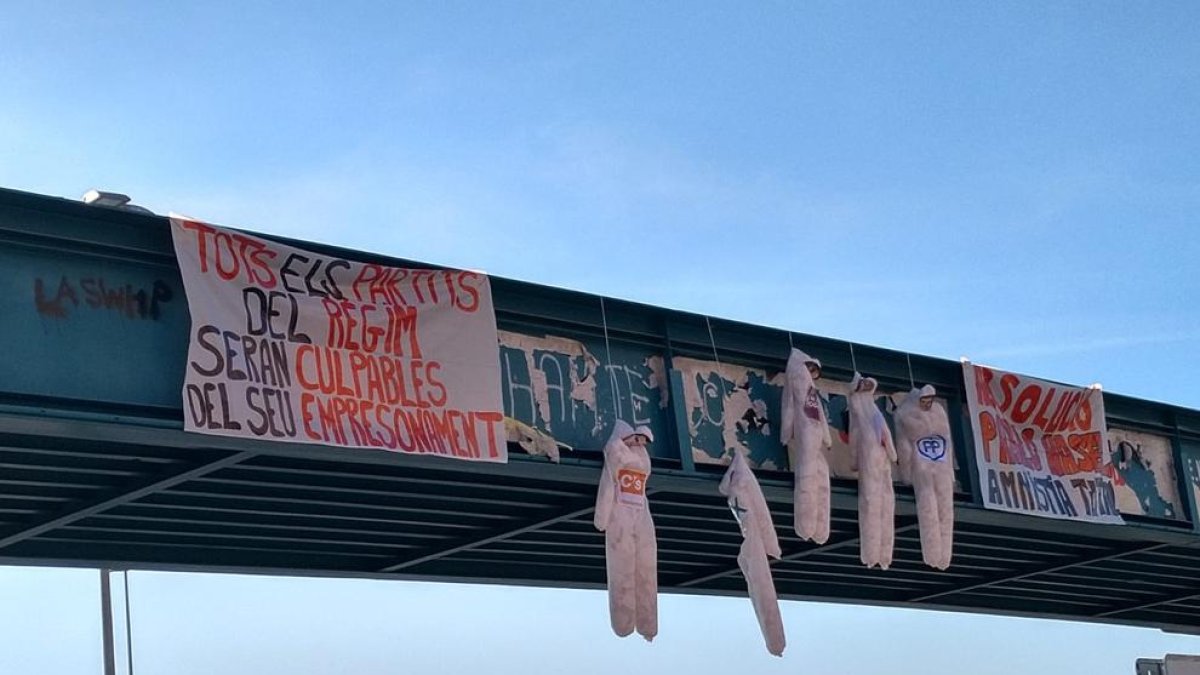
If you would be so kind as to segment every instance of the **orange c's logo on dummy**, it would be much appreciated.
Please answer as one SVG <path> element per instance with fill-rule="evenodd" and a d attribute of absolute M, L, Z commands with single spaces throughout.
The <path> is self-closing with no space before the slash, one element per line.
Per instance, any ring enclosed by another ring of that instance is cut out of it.
<path fill-rule="evenodd" d="M 617 472 L 616 479 L 619 492 L 619 502 L 640 506 L 644 504 L 647 474 L 642 472 L 630 469 L 622 469 Z"/>

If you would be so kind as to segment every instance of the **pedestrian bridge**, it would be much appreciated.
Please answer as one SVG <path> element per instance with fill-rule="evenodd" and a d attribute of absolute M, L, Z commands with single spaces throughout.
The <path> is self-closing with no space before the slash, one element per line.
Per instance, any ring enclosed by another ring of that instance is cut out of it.
<path fill-rule="evenodd" d="M 598 588 L 605 584 L 604 539 L 591 525 L 602 442 L 613 413 L 654 429 L 651 499 L 658 532 L 661 588 L 666 592 L 739 596 L 746 591 L 735 560 L 742 537 L 717 487 L 723 470 L 719 459 L 730 441 L 746 447 L 775 515 L 784 555 L 772 568 L 783 598 L 1071 619 L 1200 632 L 1200 415 L 1197 411 L 1105 393 L 1117 504 L 1126 524 L 1103 525 L 1017 515 L 983 509 L 959 363 L 855 344 L 856 365 L 891 391 L 907 390 L 910 376 L 935 385 L 951 412 L 957 470 L 955 553 L 951 568 L 939 572 L 922 565 L 912 492 L 897 486 L 896 561 L 889 571 L 865 570 L 858 560 L 855 480 L 834 459 L 833 534 L 823 546 L 802 542 L 792 532 L 791 479 L 778 437 L 779 373 L 792 343 L 824 361 L 826 379 L 849 380 L 852 354 L 843 342 L 610 299 L 576 292 L 493 278 L 506 415 L 557 439 L 559 463 L 512 445 L 509 464 L 488 464 L 370 450 L 256 441 L 184 433 L 181 389 L 190 318 L 166 219 L 12 191 L 0 191 L 0 563 L 409 579 Z M 342 250 L 341 257 L 413 268 L 423 264 Z"/>

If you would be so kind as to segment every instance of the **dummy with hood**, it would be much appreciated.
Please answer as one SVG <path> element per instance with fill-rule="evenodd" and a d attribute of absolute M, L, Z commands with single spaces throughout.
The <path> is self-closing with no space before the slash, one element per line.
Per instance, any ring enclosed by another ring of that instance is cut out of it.
<path fill-rule="evenodd" d="M 787 446 L 789 461 L 794 473 L 794 526 L 796 534 L 803 539 L 823 544 L 828 540 L 830 529 L 830 481 L 829 464 L 826 453 L 832 444 L 826 413 L 813 378 L 820 378 L 821 363 L 798 349 L 791 349 L 786 368 L 781 410 L 781 442 Z"/>
<path fill-rule="evenodd" d="M 626 637 L 635 630 L 649 642 L 657 635 L 657 548 L 655 530 L 645 492 L 652 465 L 645 444 L 653 440 L 652 432 L 643 425 L 634 430 L 629 424 L 619 420 L 604 448 L 604 465 L 599 485 L 594 520 L 595 527 L 605 533 L 607 576 L 611 625 L 617 636 Z"/>
<path fill-rule="evenodd" d="M 863 378 L 859 373 L 855 373 L 848 398 L 849 410 L 849 442 L 853 461 L 859 474 L 859 518 L 861 561 L 869 567 L 876 566 L 887 569 L 892 562 L 894 542 L 894 514 L 895 506 L 891 467 L 898 460 L 892 437 L 882 413 L 875 403 L 877 383 L 873 378 Z"/>
<path fill-rule="evenodd" d="M 895 412 L 897 450 L 899 457 L 901 478 L 913 486 L 916 498 L 923 559 L 926 564 L 939 569 L 946 569 L 951 563 L 953 540 L 953 518 L 954 478 L 953 455 L 948 419 L 945 409 L 935 400 L 936 390 L 930 384 L 920 389 L 915 388 L 910 391 Z"/>
<path fill-rule="evenodd" d="M 748 591 L 768 652 L 780 657 L 787 645 L 777 597 L 769 565 L 768 556 L 779 559 L 782 552 L 766 500 L 743 452 L 735 449 L 735 454 L 718 488 L 721 494 L 726 496 L 744 537 L 737 560 L 747 584 Z"/>

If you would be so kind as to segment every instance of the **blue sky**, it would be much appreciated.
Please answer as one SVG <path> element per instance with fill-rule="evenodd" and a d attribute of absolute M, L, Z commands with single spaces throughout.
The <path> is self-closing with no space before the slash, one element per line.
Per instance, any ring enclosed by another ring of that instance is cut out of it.
<path fill-rule="evenodd" d="M 1200 394 L 1170 371 L 1196 369 L 1200 319 L 1188 309 L 1200 283 L 1191 268 L 1200 240 L 1188 230 L 1200 200 L 1195 157 L 1200 145 L 1198 8 L 1186 3 L 776 4 L 666 4 L 653 8 L 617 3 L 344 4 L 279 7 L 260 3 L 22 5 L 8 10 L 1 37 L 0 184 L 75 198 L 92 186 L 125 191 L 156 211 L 178 210 L 216 222 L 309 238 L 923 353 L 976 359 L 1071 382 L 1102 381 L 1110 390 L 1198 407 Z"/>
<path fill-rule="evenodd" d="M 127 192 L 155 212 L 177 211 L 213 221 L 926 354 L 972 359 L 1021 372 L 1199 408 L 1200 332 L 1197 215 L 1200 211 L 1200 5 L 1182 2 L 901 3 L 286 3 L 55 3 L 5 6 L 0 39 L 0 186 L 75 198 L 91 187 Z M 1131 629 L 909 613 L 789 603 L 785 611 L 793 645 L 782 665 L 763 661 L 746 602 L 682 598 L 664 604 L 664 636 L 650 649 L 608 636 L 599 594 L 372 583 L 145 575 L 143 596 L 135 615 L 147 618 L 145 672 L 170 672 L 163 649 L 197 649 L 246 629 L 256 639 L 194 660 L 229 658 L 217 671 L 240 674 L 305 652 L 296 643 L 324 645 L 316 657 L 289 669 L 302 674 L 379 669 L 399 661 L 397 623 L 449 596 L 512 633 L 496 646 L 499 672 L 519 667 L 532 646 L 563 662 L 579 653 L 596 654 L 597 672 L 627 659 L 715 674 L 734 655 L 780 671 L 855 660 L 870 671 L 928 672 L 1020 672 L 1021 664 L 1058 663 L 1077 673 L 1062 644 L 1087 644 L 1093 672 L 1127 673 L 1134 655 L 1200 649 L 1200 642 Z M 34 654 L 41 612 L 72 607 L 66 637 L 89 645 L 93 578 L 80 572 L 0 570 L 0 628 Z M 417 670 L 448 668 L 446 639 L 430 632 Z M 872 621 L 886 625 L 886 642 L 868 652 L 847 642 Z M 929 669 L 911 654 L 931 634 L 949 655 Z M 977 659 L 995 630 L 1023 653 Z M 80 658 L 29 672 L 86 673 L 93 661 Z M 313 609 L 314 598 L 341 602 L 341 614 Z M 261 594 L 261 605 L 241 607 L 237 593 Z M 713 625 L 729 632 L 729 646 L 707 634 Z M 54 648 L 38 658 L 69 658 Z"/>

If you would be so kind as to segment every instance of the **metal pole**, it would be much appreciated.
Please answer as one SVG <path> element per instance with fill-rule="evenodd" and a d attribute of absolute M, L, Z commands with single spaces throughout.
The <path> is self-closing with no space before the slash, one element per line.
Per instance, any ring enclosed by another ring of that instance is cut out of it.
<path fill-rule="evenodd" d="M 102 632 L 104 667 L 104 675 L 116 675 L 112 606 L 110 573 L 109 569 L 100 569 L 101 606 L 102 618 Z"/>
<path fill-rule="evenodd" d="M 123 579 L 124 583 L 125 617 L 126 622 L 125 627 L 127 640 L 126 641 L 128 670 L 126 675 L 133 675 L 133 654 L 132 635 L 131 614 L 129 588 L 129 574 L 128 570 L 124 570 L 124 575 Z"/>

